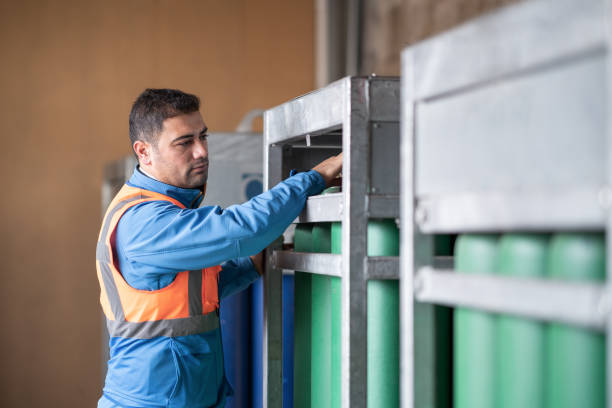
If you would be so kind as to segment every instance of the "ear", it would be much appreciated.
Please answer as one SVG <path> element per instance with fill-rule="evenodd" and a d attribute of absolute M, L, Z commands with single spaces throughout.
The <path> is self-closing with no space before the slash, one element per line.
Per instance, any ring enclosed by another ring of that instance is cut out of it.
<path fill-rule="evenodd" d="M 133 148 L 138 158 L 139 163 L 143 165 L 151 165 L 151 145 L 145 141 L 138 140 L 133 143 Z"/>

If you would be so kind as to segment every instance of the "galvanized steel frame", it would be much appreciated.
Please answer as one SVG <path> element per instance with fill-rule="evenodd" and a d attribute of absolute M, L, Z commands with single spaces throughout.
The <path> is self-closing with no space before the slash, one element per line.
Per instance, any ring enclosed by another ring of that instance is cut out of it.
<path fill-rule="evenodd" d="M 309 148 L 311 137 L 342 129 L 343 172 L 342 193 L 309 198 L 305 210 L 295 222 L 317 222 L 342 221 L 342 255 L 294 253 L 283 251 L 268 251 L 268 263 L 266 267 L 264 313 L 264 407 L 282 407 L 282 373 L 280 359 L 282 352 L 282 340 L 280 336 L 281 297 L 280 272 L 282 268 L 296 269 L 312 273 L 329 273 L 328 267 L 340 267 L 342 305 L 341 310 L 342 353 L 341 382 L 342 407 L 366 407 L 367 374 L 366 369 L 367 309 L 366 300 L 367 280 L 372 278 L 397 279 L 399 261 L 397 257 L 367 257 L 367 222 L 369 218 L 397 218 L 399 214 L 399 195 L 375 194 L 370 183 L 371 162 L 370 157 L 370 135 L 377 122 L 399 122 L 399 83 L 397 78 L 359 77 L 347 77 L 318 90 L 266 111 L 264 115 L 264 184 L 267 190 L 283 179 L 283 169 L 292 164 L 283 162 L 283 145 L 305 140 L 307 144 L 299 148 Z"/>
<path fill-rule="evenodd" d="M 612 199 L 612 149 L 612 53 L 612 0 L 602 0 L 604 11 L 603 17 L 605 20 L 605 37 L 603 42 L 607 53 L 607 66 L 605 90 L 607 98 L 606 113 L 607 120 L 606 125 L 606 145 L 604 148 L 606 159 L 606 186 L 603 190 L 602 198 L 600 204 L 606 211 L 605 227 L 606 235 L 606 271 L 605 300 L 603 303 L 603 312 L 607 314 L 605 331 L 606 335 L 606 346 L 607 360 L 606 364 L 607 400 L 607 407 L 612 408 Z"/>
<path fill-rule="evenodd" d="M 610 22 L 612 2 L 608 0 L 573 1 L 569 0 L 535 0 L 506 7 L 448 32 L 402 51 L 401 92 L 401 173 L 400 340 L 400 376 L 401 406 L 405 408 L 435 406 L 434 355 L 429 344 L 435 334 L 431 311 L 432 304 L 463 305 L 499 312 L 513 313 L 542 320 L 559 321 L 604 330 L 607 335 L 607 389 L 612 392 L 612 242 L 609 235 L 612 230 L 612 161 L 609 156 L 612 146 L 612 114 L 612 90 L 610 54 L 612 37 Z M 564 64 L 593 56 L 603 56 L 608 74 L 601 78 L 607 103 L 600 158 L 605 164 L 600 184 L 563 190 L 517 196 L 517 191 L 499 191 L 489 194 L 467 191 L 439 196 L 419 196 L 416 184 L 418 112 L 419 103 L 455 97 L 504 81 L 516 75 Z M 457 275 L 452 273 L 452 261 L 446 260 L 445 270 L 437 270 L 432 250 L 432 233 L 453 233 L 516 230 L 546 231 L 563 230 L 606 230 L 607 284 L 576 284 L 541 279 L 523 280 L 491 276 Z M 564 301 L 569 293 L 577 301 L 568 308 Z M 491 290 L 506 294 L 503 298 L 490 295 Z M 474 214 L 474 206 L 487 210 Z M 609 393 L 607 405 L 612 408 L 612 397 Z M 494 208 L 499 203 L 504 211 Z"/>

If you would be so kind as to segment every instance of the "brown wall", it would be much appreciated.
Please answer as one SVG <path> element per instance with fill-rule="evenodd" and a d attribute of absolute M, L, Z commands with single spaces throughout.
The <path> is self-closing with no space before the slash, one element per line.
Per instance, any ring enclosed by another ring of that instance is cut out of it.
<path fill-rule="evenodd" d="M 202 96 L 204 117 L 211 130 L 233 130 L 244 113 L 253 108 L 273 106 L 313 88 L 313 1 L 259 0 L 131 0 L 91 2 L 75 1 L 0 1 L 0 122 L 2 126 L 2 148 L 0 152 L 3 198 L 0 204 L 2 218 L 0 308 L 5 311 L 0 340 L 0 407 L 93 407 L 100 393 L 101 351 L 100 315 L 94 261 L 95 245 L 100 219 L 100 190 L 103 164 L 129 153 L 127 118 L 131 102 L 144 87 L 177 87 Z"/>
<path fill-rule="evenodd" d="M 364 39 L 362 49 L 362 61 L 361 70 L 363 74 L 391 75 L 396 76 L 400 74 L 400 53 L 405 47 L 460 24 L 468 20 L 495 9 L 519 0 L 364 0 Z"/>

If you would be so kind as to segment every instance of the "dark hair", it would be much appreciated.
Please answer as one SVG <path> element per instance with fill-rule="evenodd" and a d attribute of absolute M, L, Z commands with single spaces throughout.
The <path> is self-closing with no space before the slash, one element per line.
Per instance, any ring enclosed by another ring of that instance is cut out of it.
<path fill-rule="evenodd" d="M 173 89 L 147 89 L 141 93 L 133 104 L 129 117 L 129 135 L 132 146 L 136 140 L 146 141 L 156 146 L 159 134 L 163 128 L 163 121 L 169 118 L 198 111 L 200 106 L 200 101 L 197 96 Z"/>

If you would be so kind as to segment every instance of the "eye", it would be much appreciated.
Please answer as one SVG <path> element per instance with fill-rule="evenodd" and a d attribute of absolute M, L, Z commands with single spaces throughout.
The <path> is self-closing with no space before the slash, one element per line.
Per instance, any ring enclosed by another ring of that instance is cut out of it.
<path fill-rule="evenodd" d="M 179 143 L 180 146 L 187 146 L 192 143 L 192 140 L 189 140 Z"/>
<path fill-rule="evenodd" d="M 208 134 L 201 134 L 200 137 L 201 140 L 206 140 L 208 138 Z"/>

